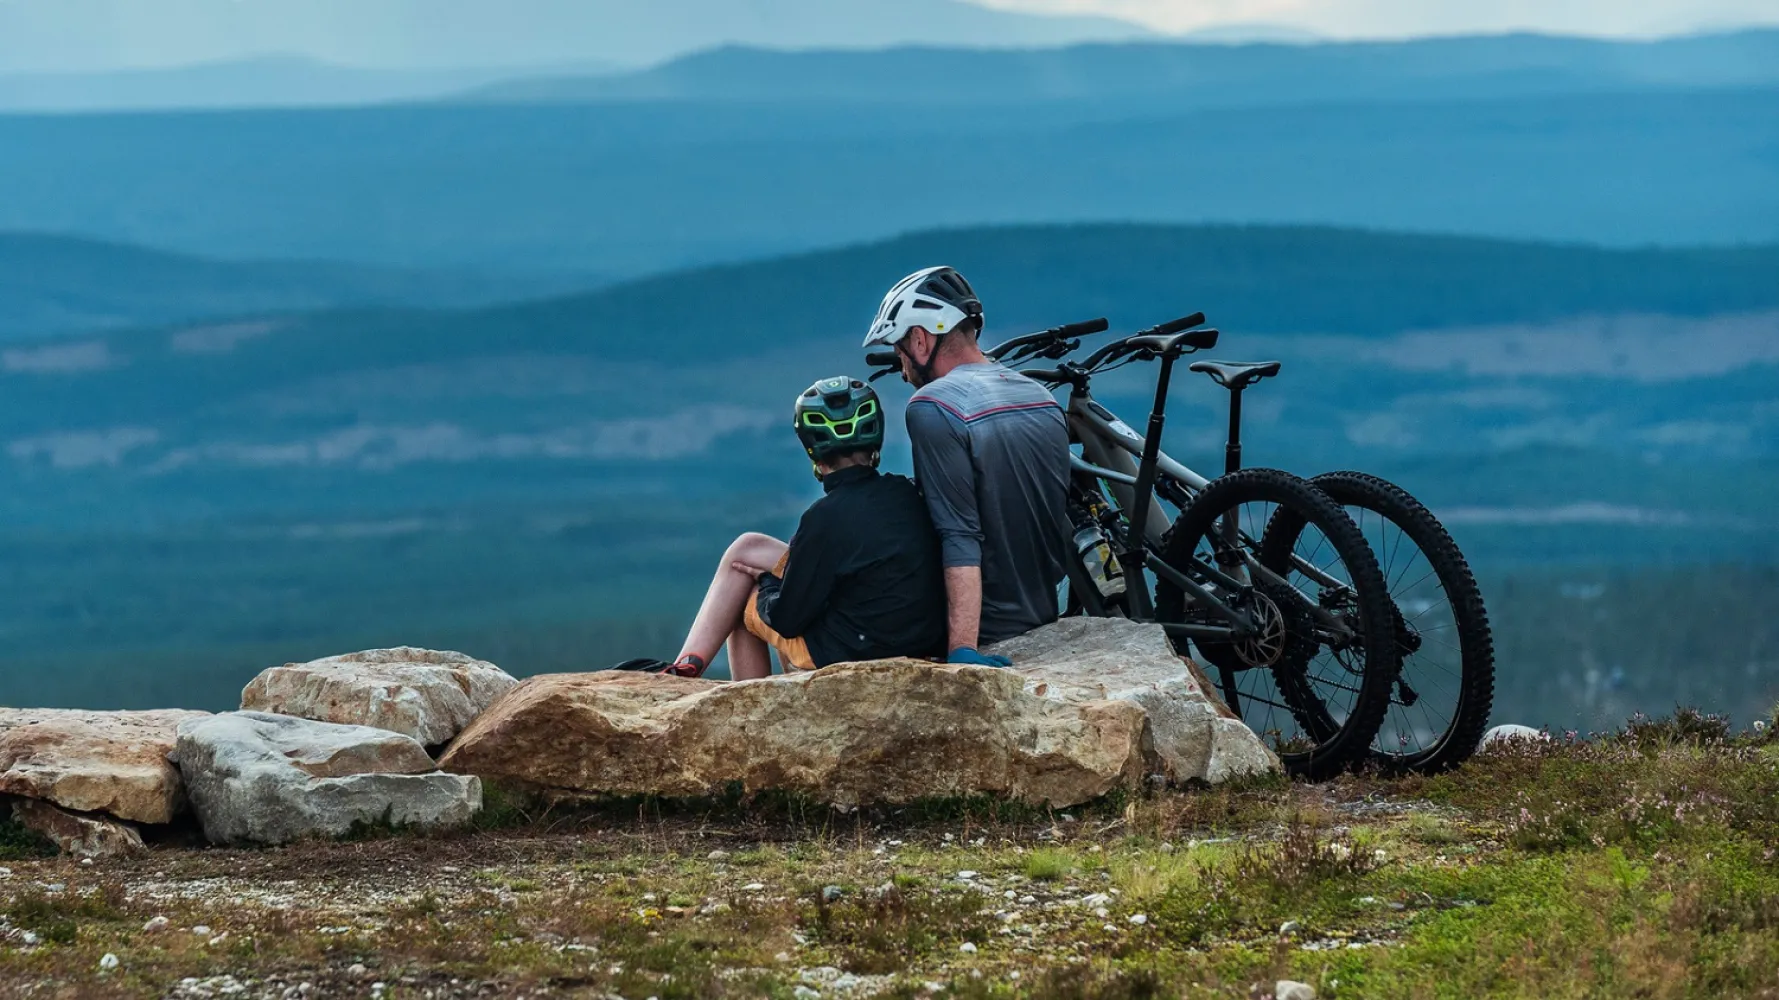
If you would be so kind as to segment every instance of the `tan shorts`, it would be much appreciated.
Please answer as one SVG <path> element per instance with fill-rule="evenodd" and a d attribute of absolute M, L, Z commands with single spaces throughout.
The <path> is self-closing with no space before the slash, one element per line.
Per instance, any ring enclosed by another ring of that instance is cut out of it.
<path fill-rule="evenodd" d="M 778 653 L 781 663 L 787 670 L 792 669 L 807 671 L 815 670 L 816 666 L 810 654 L 806 641 L 802 638 L 786 638 L 771 629 L 760 617 L 758 611 L 758 589 L 749 596 L 744 612 L 744 625 L 748 632 L 766 643 Z M 788 553 L 779 562 L 772 572 L 782 578 L 788 559 Z"/>

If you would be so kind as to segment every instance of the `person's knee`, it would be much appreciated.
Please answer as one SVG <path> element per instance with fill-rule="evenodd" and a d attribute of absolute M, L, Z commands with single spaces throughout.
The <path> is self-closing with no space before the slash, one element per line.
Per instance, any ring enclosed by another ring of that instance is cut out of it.
<path fill-rule="evenodd" d="M 755 532 L 748 532 L 738 537 L 729 550 L 729 558 L 770 569 L 787 548 L 785 543 L 771 536 Z"/>

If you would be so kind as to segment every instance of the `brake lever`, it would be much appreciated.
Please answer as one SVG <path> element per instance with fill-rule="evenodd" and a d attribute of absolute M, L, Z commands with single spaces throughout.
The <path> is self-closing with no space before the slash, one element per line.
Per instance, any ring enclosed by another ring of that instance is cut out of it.
<path fill-rule="evenodd" d="M 881 378 L 894 374 L 901 374 L 900 368 L 883 368 L 868 377 L 867 382 L 874 382 Z"/>

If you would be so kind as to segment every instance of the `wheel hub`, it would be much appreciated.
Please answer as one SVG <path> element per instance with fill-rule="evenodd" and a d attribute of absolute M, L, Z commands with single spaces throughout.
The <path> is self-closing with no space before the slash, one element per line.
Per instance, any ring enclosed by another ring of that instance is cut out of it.
<path fill-rule="evenodd" d="M 1253 634 L 1233 640 L 1231 644 L 1239 659 L 1250 668 L 1272 667 L 1284 654 L 1287 646 L 1285 618 L 1277 604 L 1269 596 L 1253 590 L 1247 610 L 1255 624 Z"/>

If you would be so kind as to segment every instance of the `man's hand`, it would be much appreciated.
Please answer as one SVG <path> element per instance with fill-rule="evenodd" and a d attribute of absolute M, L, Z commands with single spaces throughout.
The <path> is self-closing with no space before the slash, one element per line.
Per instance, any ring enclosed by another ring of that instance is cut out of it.
<path fill-rule="evenodd" d="M 972 647 L 960 647 L 951 651 L 946 661 L 951 664 L 959 664 L 1001 668 L 1012 667 L 1012 661 L 1005 656 L 984 654 Z"/>
<path fill-rule="evenodd" d="M 771 570 L 755 566 L 739 561 L 735 561 L 730 564 L 732 569 L 738 572 L 749 576 L 757 582 L 761 577 L 768 574 Z"/>

